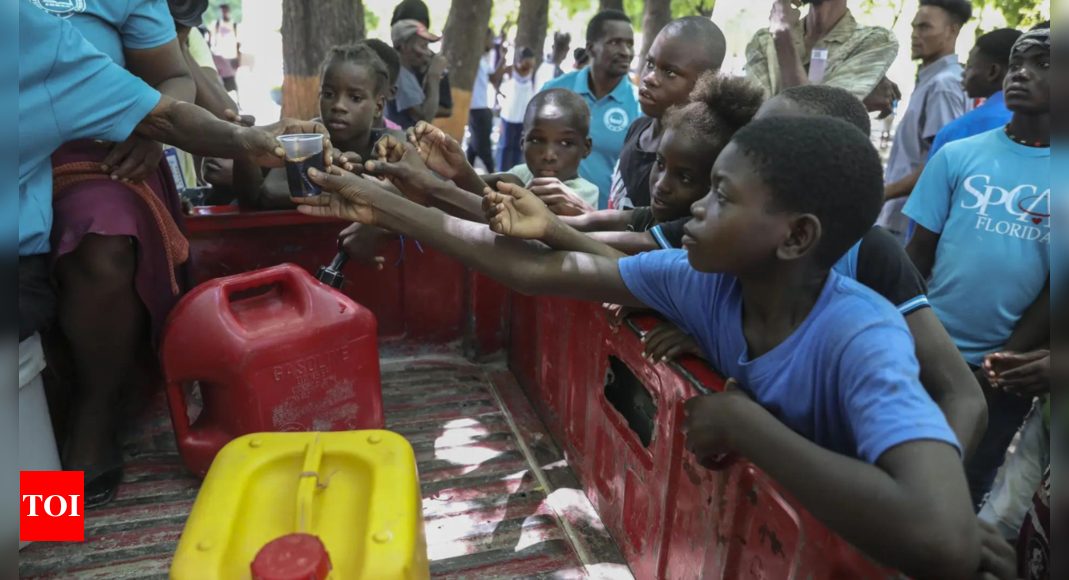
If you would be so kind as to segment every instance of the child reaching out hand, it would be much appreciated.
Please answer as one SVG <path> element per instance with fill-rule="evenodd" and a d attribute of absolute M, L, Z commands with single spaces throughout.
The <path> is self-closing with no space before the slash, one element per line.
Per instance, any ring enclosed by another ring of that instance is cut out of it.
<path fill-rule="evenodd" d="M 582 232 L 595 233 L 594 238 L 617 250 L 630 254 L 659 249 L 682 248 L 683 227 L 691 217 L 691 205 L 707 195 L 710 188 L 710 176 L 713 165 L 734 134 L 753 119 L 764 101 L 764 94 L 761 88 L 744 77 L 734 77 L 707 71 L 697 82 L 688 102 L 670 107 L 658 121 L 662 131 L 648 179 L 649 206 L 629 209 L 611 209 L 561 220 Z"/>
<path fill-rule="evenodd" d="M 883 172 L 879 156 L 865 135 L 846 122 L 820 118 L 788 118 L 757 121 L 739 131 L 714 165 L 711 193 L 695 205 L 682 250 L 654 252 L 620 260 L 587 253 L 554 251 L 490 233 L 485 226 L 455 219 L 385 192 L 371 182 L 334 168 L 331 175 L 311 174 L 330 194 L 301 201 L 303 214 L 346 218 L 411 236 L 520 292 L 654 308 L 696 338 L 721 374 L 736 378 L 751 398 L 721 394 L 699 397 L 687 403 L 687 446 L 699 459 L 732 452 L 744 457 L 773 478 L 811 514 L 866 554 L 919 580 L 970 577 L 980 566 L 980 539 L 977 521 L 968 499 L 960 447 L 943 414 L 922 388 L 910 332 L 894 306 L 867 288 L 832 271 L 833 266 L 871 227 L 882 206 Z M 554 221 L 508 222 L 504 219 L 540 200 L 512 185 L 500 184 L 500 192 L 514 196 L 513 209 L 495 215 L 494 229 L 551 241 L 571 230 Z"/>
<path fill-rule="evenodd" d="M 334 47 L 324 61 L 322 68 L 320 99 L 320 119 L 329 131 L 333 147 L 346 154 L 347 161 L 361 167 L 363 161 L 371 158 L 374 145 L 381 135 L 391 131 L 374 128 L 382 117 L 389 88 L 390 73 L 387 65 L 371 45 L 361 44 Z M 289 188 L 285 169 L 273 169 L 265 175 L 245 160 L 235 160 L 234 187 L 240 206 L 255 209 L 291 209 L 295 207 L 289 198 Z M 392 132 L 397 136 L 404 135 L 399 132 Z"/>

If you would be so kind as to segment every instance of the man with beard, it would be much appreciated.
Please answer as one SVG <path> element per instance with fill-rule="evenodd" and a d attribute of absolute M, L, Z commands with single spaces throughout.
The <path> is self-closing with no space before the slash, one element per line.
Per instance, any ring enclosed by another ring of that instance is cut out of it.
<path fill-rule="evenodd" d="M 785 89 L 812 83 L 844 88 L 862 100 L 868 97 L 881 82 L 897 55 L 899 46 L 892 32 L 884 28 L 859 25 L 847 6 L 847 0 L 774 0 L 768 29 L 758 30 L 747 48 L 747 75 L 765 88 L 768 97 L 777 95 Z M 803 19 L 796 5 L 810 4 L 809 12 Z M 824 59 L 822 75 L 819 61 L 820 57 Z"/>

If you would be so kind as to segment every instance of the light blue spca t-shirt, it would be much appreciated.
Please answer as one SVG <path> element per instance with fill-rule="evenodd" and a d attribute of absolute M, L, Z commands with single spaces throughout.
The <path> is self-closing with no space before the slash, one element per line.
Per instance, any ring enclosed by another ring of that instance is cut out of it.
<path fill-rule="evenodd" d="M 1044 289 L 1050 274 L 1051 226 L 1050 149 L 1022 146 L 1010 140 L 1001 128 L 947 145 L 929 162 L 904 211 L 922 227 L 940 235 L 928 296 L 932 307 L 970 365 L 980 365 L 985 355 L 1002 350 L 1022 315 Z"/>

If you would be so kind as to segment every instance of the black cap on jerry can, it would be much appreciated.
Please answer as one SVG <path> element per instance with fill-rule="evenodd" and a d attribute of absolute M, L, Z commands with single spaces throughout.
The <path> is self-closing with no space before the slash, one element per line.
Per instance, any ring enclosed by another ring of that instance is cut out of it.
<path fill-rule="evenodd" d="M 345 282 L 345 278 L 342 271 L 350 258 L 345 251 L 340 251 L 329 266 L 320 267 L 315 278 L 320 282 L 337 290 L 341 290 Z"/>

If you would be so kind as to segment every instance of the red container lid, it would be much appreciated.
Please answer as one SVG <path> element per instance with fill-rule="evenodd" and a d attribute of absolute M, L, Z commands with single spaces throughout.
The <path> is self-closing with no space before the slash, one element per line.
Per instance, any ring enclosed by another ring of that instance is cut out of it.
<path fill-rule="evenodd" d="M 323 544 L 318 537 L 306 534 L 291 534 L 268 543 L 257 555 L 251 566 L 253 580 L 326 580 L 332 568 L 329 556 Z"/>

